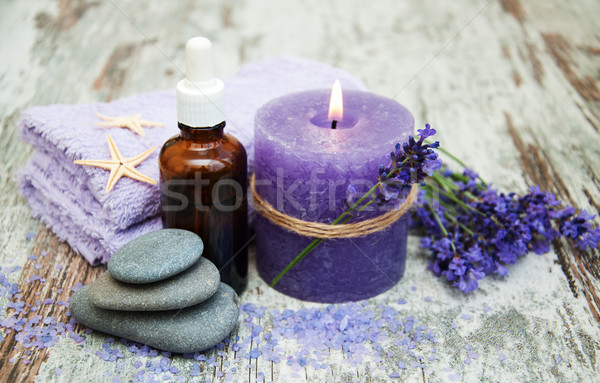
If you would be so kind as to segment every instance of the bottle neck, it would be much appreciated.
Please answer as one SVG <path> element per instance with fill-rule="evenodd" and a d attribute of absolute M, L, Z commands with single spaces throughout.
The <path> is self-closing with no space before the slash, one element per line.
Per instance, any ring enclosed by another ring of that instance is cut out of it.
<path fill-rule="evenodd" d="M 212 127 L 191 127 L 180 122 L 178 124 L 182 138 L 186 140 L 190 140 L 199 143 L 216 143 L 222 140 L 224 133 L 224 129 L 226 122 L 224 121 Z"/>

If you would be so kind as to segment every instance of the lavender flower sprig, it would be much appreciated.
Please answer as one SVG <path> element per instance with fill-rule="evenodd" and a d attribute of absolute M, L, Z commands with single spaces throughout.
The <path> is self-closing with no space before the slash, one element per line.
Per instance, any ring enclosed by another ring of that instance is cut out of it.
<path fill-rule="evenodd" d="M 542 191 L 537 186 L 531 187 L 529 192 L 521 197 L 515 193 L 500 193 L 488 184 L 458 158 L 439 147 L 438 141 L 431 143 L 424 140 L 436 133 L 427 123 L 426 128 L 418 131 L 419 139 L 411 137 L 404 145 L 397 144 L 390 156 L 390 164 L 378 168 L 377 183 L 366 193 L 357 200 L 358 188 L 354 185 L 348 185 L 344 212 L 330 224 L 334 225 L 346 223 L 371 204 L 381 205 L 390 203 L 398 206 L 403 203 L 413 184 L 421 184 L 415 223 L 425 229 L 425 236 L 421 241 L 421 246 L 430 250 L 434 257 L 428 268 L 438 276 L 443 276 L 466 294 L 478 288 L 480 279 L 491 274 L 508 275 L 507 265 L 516 263 L 517 259 L 531 251 L 541 254 L 548 252 L 552 241 L 562 237 L 572 240 L 579 249 L 599 253 L 600 229 L 593 221 L 595 217 L 584 210 L 577 214 L 576 209 L 561 202 L 551 193 Z M 271 282 L 272 287 L 292 268 L 325 240 L 315 239 Z M 434 149 L 438 149 L 463 167 L 462 172 L 455 172 L 443 165 Z"/>
<path fill-rule="evenodd" d="M 441 170 L 435 172 L 420 192 L 417 213 L 418 223 L 424 227 L 427 234 L 421 241 L 421 246 L 430 250 L 434 258 L 428 267 L 438 276 L 444 276 L 462 291 L 468 293 L 478 288 L 478 280 L 489 274 L 507 275 L 509 269 L 505 266 L 516 263 L 517 259 L 531 251 L 540 254 L 548 253 L 552 241 L 561 237 L 571 238 L 581 250 L 597 251 L 600 240 L 600 229 L 591 221 L 595 218 L 584 210 L 578 215 L 573 207 L 564 205 L 552 193 L 541 191 L 538 186 L 531 187 L 529 192 L 521 197 L 515 193 L 501 193 L 483 182 L 476 173 L 466 167 L 461 173 L 453 172 L 445 165 Z"/>
<path fill-rule="evenodd" d="M 396 144 L 394 151 L 390 153 L 390 161 L 387 167 L 382 165 L 378 168 L 377 183 L 357 200 L 358 188 L 354 185 L 349 185 L 347 189 L 347 197 L 345 203 L 345 210 L 330 225 L 344 224 L 353 218 L 367 207 L 374 203 L 380 206 L 389 203 L 398 206 L 402 204 L 408 195 L 413 184 L 420 184 L 435 170 L 440 169 L 441 163 L 434 149 L 438 148 L 440 142 L 426 143 L 425 139 L 434 135 L 436 131 L 427 123 L 425 129 L 418 130 L 419 138 L 409 137 L 408 141 L 402 144 Z M 282 277 L 324 241 L 324 239 L 316 238 L 305 248 L 286 266 L 282 272 L 273 279 L 270 286 L 275 286 Z"/>

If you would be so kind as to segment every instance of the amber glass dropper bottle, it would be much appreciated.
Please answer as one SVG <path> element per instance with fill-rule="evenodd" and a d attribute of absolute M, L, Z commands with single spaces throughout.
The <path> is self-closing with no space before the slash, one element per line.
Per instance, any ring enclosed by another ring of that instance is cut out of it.
<path fill-rule="evenodd" d="M 205 246 L 203 256 L 212 261 L 220 271 L 222 281 L 230 285 L 240 294 L 246 284 L 248 263 L 247 246 L 247 157 L 245 149 L 239 141 L 229 134 L 225 134 L 224 99 L 224 83 L 213 75 L 210 41 L 202 37 L 194 37 L 186 43 L 186 78 L 177 83 L 177 115 L 180 134 L 169 139 L 160 150 L 159 162 L 163 227 L 185 229 L 197 233 L 203 240 Z"/>

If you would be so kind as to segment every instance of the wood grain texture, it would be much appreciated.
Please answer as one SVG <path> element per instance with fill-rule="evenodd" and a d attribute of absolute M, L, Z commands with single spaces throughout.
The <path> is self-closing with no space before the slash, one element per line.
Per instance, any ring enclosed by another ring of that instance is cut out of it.
<path fill-rule="evenodd" d="M 390 0 L 360 1 L 216 1 L 147 2 L 62 0 L 46 2 L 6 0 L 0 4 L 0 94 L 0 265 L 22 264 L 22 273 L 8 276 L 25 287 L 23 299 L 34 300 L 36 292 L 54 298 L 57 284 L 65 285 L 60 299 L 66 299 L 73 283 L 92 281 L 102 270 L 92 268 L 31 217 L 25 201 L 19 197 L 12 178 L 32 151 L 19 140 L 16 124 L 20 111 L 30 105 L 105 101 L 158 88 L 174 87 L 184 66 L 183 45 L 190 36 L 205 35 L 214 42 L 216 71 L 222 77 L 232 74 L 241 64 L 268 56 L 293 54 L 337 65 L 364 79 L 373 92 L 394 98 L 414 112 L 418 127 L 429 121 L 438 131 L 440 142 L 500 189 L 523 192 L 535 183 L 569 203 L 599 214 L 600 200 L 600 72 L 600 35 L 596 24 L 600 3 L 594 0 L 563 2 L 556 0 L 476 0 L 400 2 Z M 392 305 L 401 297 L 409 301 L 400 309 L 428 324 L 440 337 L 439 358 L 425 369 L 408 369 L 401 374 L 404 381 L 445 382 L 448 378 L 443 369 L 451 366 L 465 382 L 488 381 L 568 382 L 597 380 L 600 367 L 600 264 L 597 255 L 581 254 L 567 242 L 555 242 L 555 251 L 540 257 L 531 255 L 521 260 L 504 279 L 486 278 L 477 294 L 465 297 L 428 273 L 426 255 L 419 251 L 417 238 L 410 238 L 406 276 L 389 292 L 367 301 L 367 308 Z M 87 335 L 85 348 L 67 338 L 48 350 L 34 352 L 31 365 L 6 363 L 11 355 L 21 355 L 9 333 L 1 345 L 0 380 L 29 381 L 105 381 L 116 375 L 128 381 L 135 371 L 129 354 L 122 369 L 95 356 L 105 338 L 102 334 Z M 235 382 L 255 382 L 260 370 L 273 381 L 388 381 L 388 376 L 375 368 L 372 359 L 355 368 L 343 363 L 344 353 L 334 351 L 328 359 L 329 371 L 306 368 L 299 378 L 291 380 L 292 369 L 284 363 L 273 364 L 258 357 L 250 368 L 229 349 L 225 357 L 215 356 L 237 368 Z M 299 301 L 278 294 L 259 279 L 251 263 L 251 280 L 242 300 L 275 309 L 323 306 Z M 466 344 L 474 347 L 482 355 L 469 366 L 464 364 Z M 49 250 L 40 270 L 26 256 Z M 45 284 L 24 282 L 34 273 L 48 272 Z M 183 371 L 189 371 L 189 361 L 177 356 L 172 362 Z M 215 379 L 217 368 L 205 369 L 197 380 Z M 62 308 L 48 307 L 46 313 L 65 319 Z M 478 319 L 464 324 L 460 313 L 471 313 Z M 509 357 L 501 365 L 495 348 L 501 348 Z M 249 330 L 239 325 L 237 336 L 249 337 Z M 288 353 L 296 352 L 296 344 L 282 343 Z M 37 232 L 36 240 L 26 241 L 25 233 Z M 60 272 L 51 266 L 59 263 L 69 266 Z M 484 304 L 492 307 L 491 313 L 482 315 Z M 270 318 L 267 314 L 261 324 L 268 329 Z M 56 367 L 64 369 L 62 376 L 53 375 Z M 424 304 L 425 296 L 433 298 L 433 304 Z M 457 330 L 450 329 L 451 322 L 460 324 Z"/>
<path fill-rule="evenodd" d="M 85 285 L 91 283 L 104 271 L 102 267 L 91 268 L 83 257 L 77 255 L 67 244 L 59 242 L 48 229 L 41 227 L 36 236 L 31 254 L 37 259 L 28 259 L 21 271 L 17 282 L 21 288 L 19 301 L 25 302 L 28 308 L 35 307 L 39 309 L 15 317 L 30 319 L 38 314 L 44 318 L 52 316 L 59 322 L 65 323 L 69 321 L 69 313 L 65 305 L 51 304 L 43 304 L 44 299 L 51 299 L 57 302 L 67 302 L 78 283 Z M 39 349 L 33 348 L 30 355 L 26 354 L 27 350 L 20 346 L 15 339 L 15 332 L 8 333 L 0 346 L 0 375 L 11 382 L 19 382 L 32 381 L 39 371 L 41 364 L 47 359 L 49 349 Z M 14 315 L 14 309 L 8 309 L 5 315 Z M 34 276 L 42 276 L 41 280 L 29 281 Z M 23 364 L 21 359 L 32 360 L 30 364 Z M 19 362 L 9 363 L 9 358 L 16 358 Z M 79 328 L 79 332 L 83 333 L 83 328 Z"/>

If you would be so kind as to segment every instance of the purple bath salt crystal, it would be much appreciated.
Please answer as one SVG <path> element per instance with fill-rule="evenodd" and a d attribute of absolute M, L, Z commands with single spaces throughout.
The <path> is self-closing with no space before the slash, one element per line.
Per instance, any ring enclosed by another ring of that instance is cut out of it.
<path fill-rule="evenodd" d="M 258 348 L 255 348 L 251 350 L 248 355 L 249 355 L 249 359 L 257 359 L 261 354 Z"/>
<path fill-rule="evenodd" d="M 407 303 L 407 300 L 403 299 L 399 299 L 398 298 L 397 303 L 402 305 Z"/>
<path fill-rule="evenodd" d="M 465 359 L 464 362 L 464 364 L 469 365 L 471 364 L 471 360 L 469 359 Z"/>
<path fill-rule="evenodd" d="M 501 363 L 502 362 L 506 359 L 506 355 L 504 353 L 500 352 L 498 359 Z"/>
<path fill-rule="evenodd" d="M 455 323 L 452 323 L 451 326 L 452 329 L 455 329 L 459 326 Z"/>
<path fill-rule="evenodd" d="M 555 358 L 556 364 L 560 364 L 562 361 L 562 357 L 560 356 L 556 356 Z"/>
<path fill-rule="evenodd" d="M 464 320 L 469 320 L 473 317 L 469 314 L 462 314 L 461 317 Z"/>
<path fill-rule="evenodd" d="M 432 298 L 428 296 L 427 296 L 423 299 L 427 302 L 432 302 Z"/>
<path fill-rule="evenodd" d="M 478 359 L 478 354 L 474 351 L 469 351 L 468 353 L 468 357 L 471 359 Z"/>
<path fill-rule="evenodd" d="M 54 372 L 56 376 L 58 376 L 62 374 L 63 370 L 64 369 L 59 368 L 55 368 Z"/>
<path fill-rule="evenodd" d="M 35 238 L 36 234 L 33 232 L 29 232 L 27 233 L 26 234 L 26 239 L 29 240 L 33 240 L 31 239 Z"/>
<path fill-rule="evenodd" d="M 259 325 L 257 325 L 253 327 L 251 332 L 251 336 L 254 337 L 258 336 L 263 330 L 263 326 Z"/>
<path fill-rule="evenodd" d="M 198 363 L 197 362 L 193 362 L 191 372 L 190 370 L 190 375 L 192 376 L 196 376 L 200 375 L 200 367 Z"/>
<path fill-rule="evenodd" d="M 394 372 L 388 375 L 391 378 L 399 378 L 400 374 L 398 372 Z"/>
<path fill-rule="evenodd" d="M 348 318 L 349 317 L 345 316 L 340 323 L 339 328 L 340 331 L 344 331 L 348 326 Z"/>

